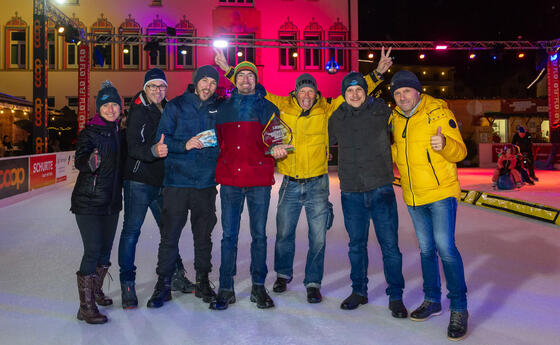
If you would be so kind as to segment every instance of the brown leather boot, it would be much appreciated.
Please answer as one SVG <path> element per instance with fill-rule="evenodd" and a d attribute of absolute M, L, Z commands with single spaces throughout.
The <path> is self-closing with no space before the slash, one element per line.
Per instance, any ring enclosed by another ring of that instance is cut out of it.
<path fill-rule="evenodd" d="M 111 264 L 98 266 L 94 275 L 95 276 L 94 283 L 94 294 L 96 303 L 101 306 L 106 306 L 113 304 L 113 300 L 106 296 L 105 295 L 102 289 L 103 282 L 106 275 Z"/>
<path fill-rule="evenodd" d="M 104 314 L 100 314 L 94 299 L 93 289 L 94 283 L 94 274 L 83 276 L 77 271 L 77 282 L 80 302 L 80 306 L 77 315 L 78 320 L 83 320 L 91 324 L 101 324 L 107 322 L 107 318 Z"/>

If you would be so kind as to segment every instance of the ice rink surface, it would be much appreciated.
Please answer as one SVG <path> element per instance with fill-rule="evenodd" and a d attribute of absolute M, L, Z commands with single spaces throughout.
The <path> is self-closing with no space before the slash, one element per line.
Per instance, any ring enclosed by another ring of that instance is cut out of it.
<path fill-rule="evenodd" d="M 90 325 L 75 319 L 79 303 L 75 276 L 82 253 L 82 245 L 73 214 L 69 212 L 72 184 L 49 187 L 28 198 L 0 208 L 0 344 L 32 344 L 323 344 L 447 344 L 446 331 L 449 319 L 448 300 L 443 298 L 444 314 L 424 322 L 392 318 L 388 306 L 379 246 L 371 226 L 369 246 L 369 304 L 352 311 L 340 310 L 339 305 L 351 292 L 349 275 L 348 240 L 343 221 L 337 175 L 331 172 L 331 201 L 335 206 L 335 222 L 327 237 L 325 272 L 321 291 L 325 300 L 319 304 L 308 304 L 302 283 L 307 249 L 307 227 L 303 211 L 297 229 L 294 280 L 288 287 L 288 291 L 280 295 L 272 292 L 276 205 L 280 176 L 273 189 L 268 221 L 268 276 L 266 284 L 276 305 L 274 309 L 260 310 L 250 301 L 249 252 L 250 241 L 247 212 L 243 214 L 239 242 L 236 283 L 237 302 L 224 311 L 214 311 L 194 295 L 174 292 L 172 300 L 159 309 L 147 309 L 146 304 L 156 281 L 155 269 L 159 232 L 150 213 L 146 219 L 137 248 L 137 291 L 140 304 L 138 309 L 125 311 L 121 308 L 120 287 L 118 280 L 117 249 L 121 228 L 119 224 L 113 248 L 111 273 L 114 279 L 104 290 L 115 301 L 113 306 L 100 308 L 110 319 L 106 325 Z M 560 324 L 558 314 L 560 303 L 560 227 L 460 203 L 457 221 L 456 241 L 464 261 L 468 288 L 469 332 L 461 344 L 515 345 L 560 344 Z M 399 210 L 399 232 L 405 282 L 404 301 L 410 313 L 423 299 L 418 245 L 407 209 L 402 200 L 400 188 L 395 187 Z M 505 192 L 507 196 L 560 207 L 559 172 L 537 172 L 542 182 L 520 191 Z M 461 169 L 462 188 L 482 190 L 490 187 L 491 169 Z M 180 247 L 189 278 L 194 281 L 192 239 L 189 222 L 183 232 Z M 217 285 L 220 254 L 221 224 L 219 220 L 212 237 L 214 242 L 212 279 Z M 442 295 L 446 294 L 444 275 Z"/>

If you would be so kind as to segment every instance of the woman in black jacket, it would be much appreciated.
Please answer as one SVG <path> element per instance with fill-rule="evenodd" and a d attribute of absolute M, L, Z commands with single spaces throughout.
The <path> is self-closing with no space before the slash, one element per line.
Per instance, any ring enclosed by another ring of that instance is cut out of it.
<path fill-rule="evenodd" d="M 75 215 L 84 246 L 84 252 L 77 278 L 80 301 L 80 307 L 77 316 L 78 320 L 84 320 L 88 323 L 97 324 L 107 322 L 107 317 L 99 312 L 96 303 L 103 306 L 112 304 L 112 300 L 104 295 L 102 288 L 103 281 L 110 265 L 110 256 L 119 216 L 119 212 L 122 208 L 122 162 L 123 136 L 119 128 L 122 106 L 121 99 L 116 89 L 110 82 L 106 81 L 102 85 L 96 100 L 97 113 L 80 133 L 78 139 L 75 157 L 75 165 L 79 173 L 72 195 L 71 204 L 71 210 Z"/>

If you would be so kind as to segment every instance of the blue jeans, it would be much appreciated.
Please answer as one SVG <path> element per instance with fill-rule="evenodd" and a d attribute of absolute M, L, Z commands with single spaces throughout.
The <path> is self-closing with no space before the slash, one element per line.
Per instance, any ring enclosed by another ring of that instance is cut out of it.
<path fill-rule="evenodd" d="M 119 245 L 118 259 L 120 268 L 120 281 L 134 281 L 136 268 L 134 264 L 136 247 L 140 233 L 148 208 L 150 209 L 159 227 L 161 227 L 162 197 L 161 190 L 162 188 L 130 180 L 124 180 L 124 220 Z"/>
<path fill-rule="evenodd" d="M 345 225 L 350 239 L 348 256 L 351 264 L 351 270 L 350 277 L 352 281 L 352 292 L 367 297 L 368 269 L 368 251 L 367 247 L 370 219 L 373 220 L 376 235 L 382 251 L 383 265 L 385 278 L 388 285 L 386 292 L 391 301 L 403 299 L 404 280 L 402 272 L 402 255 L 398 246 L 398 217 L 396 200 L 392 184 L 388 184 L 366 192 L 341 192 L 341 201 Z"/>
<path fill-rule="evenodd" d="M 250 272 L 253 284 L 258 285 L 264 285 L 266 277 L 268 272 L 266 263 L 267 247 L 266 225 L 270 199 L 271 186 L 241 187 L 222 185 L 220 189 L 221 207 L 222 211 L 221 218 L 223 230 L 223 235 L 221 243 L 220 290 L 234 290 L 234 282 L 233 278 L 236 274 L 236 263 L 238 238 L 241 216 L 245 199 L 247 200 L 247 207 L 249 212 L 250 228 L 250 233 L 252 238 L 251 247 L 251 259 Z"/>
<path fill-rule="evenodd" d="M 329 185 L 328 175 L 326 174 L 310 182 L 302 183 L 295 181 L 291 181 L 285 176 L 279 191 L 279 198 L 277 212 L 277 233 L 275 247 L 275 257 L 274 266 L 278 276 L 289 279 L 293 274 L 293 265 L 295 250 L 295 234 L 302 207 L 305 207 L 306 215 L 309 229 L 308 234 L 309 245 L 306 263 L 304 283 L 305 287 L 321 287 L 324 268 L 324 260 L 326 233 L 327 229 Z"/>
<path fill-rule="evenodd" d="M 413 222 L 420 247 L 422 272 L 424 282 L 423 287 L 426 301 L 441 302 L 441 285 L 438 260 L 436 249 L 441 259 L 446 280 L 448 293 L 447 297 L 450 299 L 450 309 L 456 311 L 462 311 L 467 309 L 466 286 L 462 258 L 455 244 L 455 228 L 457 208 L 457 199 L 452 197 L 428 204 L 419 206 L 407 206 Z"/>

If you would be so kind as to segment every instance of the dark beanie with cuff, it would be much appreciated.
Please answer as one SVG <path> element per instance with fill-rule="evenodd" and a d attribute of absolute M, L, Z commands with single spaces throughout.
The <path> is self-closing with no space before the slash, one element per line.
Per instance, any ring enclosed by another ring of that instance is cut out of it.
<path fill-rule="evenodd" d="M 368 92 L 368 88 L 366 80 L 365 80 L 361 74 L 362 73 L 354 72 L 354 71 L 349 73 L 343 78 L 341 86 L 341 93 L 343 97 L 345 97 L 345 93 L 348 87 L 357 85 L 361 87 L 364 91 L 367 96 Z"/>
<path fill-rule="evenodd" d="M 143 88 L 145 88 L 148 83 L 152 81 L 160 81 L 164 83 L 167 87 L 168 84 L 166 80 L 166 77 L 164 73 L 161 69 L 157 68 L 154 68 L 149 70 L 145 73 L 144 84 Z"/>
<path fill-rule="evenodd" d="M 196 70 L 193 75 L 193 84 L 195 88 L 200 80 L 206 77 L 212 78 L 212 79 L 216 80 L 217 84 L 219 80 L 219 74 L 218 72 L 213 66 L 209 65 L 203 65 Z"/>
<path fill-rule="evenodd" d="M 394 74 L 391 80 L 390 85 L 390 91 L 394 98 L 394 92 L 400 88 L 404 87 L 408 87 L 416 89 L 420 94 L 422 91 L 422 87 L 420 82 L 417 76 L 413 72 L 405 70 L 401 70 Z"/>
<path fill-rule="evenodd" d="M 308 87 L 312 88 L 317 94 L 317 84 L 315 79 L 312 75 L 307 73 L 302 73 L 296 80 L 295 87 L 294 91 L 296 95 L 302 87 Z"/>
<path fill-rule="evenodd" d="M 107 80 L 102 83 L 101 88 L 98 92 L 96 100 L 96 109 L 98 113 L 101 106 L 107 103 L 113 102 L 118 104 L 122 108 L 122 101 L 120 96 L 117 90 L 110 81 Z"/>

